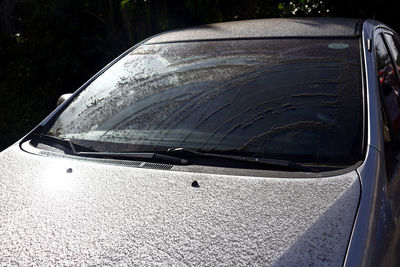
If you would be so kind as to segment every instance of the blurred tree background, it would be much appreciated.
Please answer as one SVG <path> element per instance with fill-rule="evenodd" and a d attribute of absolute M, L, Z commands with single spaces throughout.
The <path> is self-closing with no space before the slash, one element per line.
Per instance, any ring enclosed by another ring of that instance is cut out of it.
<path fill-rule="evenodd" d="M 272 0 L 123 0 L 0 0 L 0 151 L 19 139 L 48 115 L 55 107 L 57 99 L 61 94 L 74 91 L 111 60 L 136 43 L 152 35 L 162 31 L 201 24 L 236 20 L 278 17 L 303 16 L 332 16 L 366 18 L 374 18 L 384 22 L 399 32 L 400 24 L 397 20 L 394 0 L 390 2 L 378 2 L 378 0 L 354 1 L 324 0 L 300 0 L 296 1 Z"/>

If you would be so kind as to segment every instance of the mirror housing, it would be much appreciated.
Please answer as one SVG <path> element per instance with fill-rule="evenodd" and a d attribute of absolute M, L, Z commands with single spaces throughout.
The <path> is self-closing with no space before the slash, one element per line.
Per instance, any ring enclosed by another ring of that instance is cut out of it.
<path fill-rule="evenodd" d="M 57 101 L 57 107 L 60 105 L 66 100 L 73 95 L 71 94 L 73 93 L 66 93 L 68 94 L 64 94 L 59 97 Z"/>

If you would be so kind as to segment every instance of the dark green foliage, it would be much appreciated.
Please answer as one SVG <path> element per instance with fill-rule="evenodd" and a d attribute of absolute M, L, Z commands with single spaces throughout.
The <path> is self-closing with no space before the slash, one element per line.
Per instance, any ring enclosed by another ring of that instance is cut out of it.
<path fill-rule="evenodd" d="M 40 122 L 48 114 L 54 109 L 57 99 L 62 93 L 75 91 L 80 85 L 104 65 L 131 45 L 121 26 L 120 6 L 118 1 L 97 1 L 31 0 L 17 2 L 13 10 L 12 18 L 14 32 L 6 32 L 3 26 L 0 39 L 0 150 L 14 142 Z"/>
<path fill-rule="evenodd" d="M 282 0 L 180 0 L 174 1 L 160 0 L 0 0 L 0 147 L 0 151 L 17 140 L 36 125 L 55 108 L 56 101 L 60 94 L 74 91 L 111 60 L 132 45 L 145 38 L 162 31 L 195 25 L 225 21 L 285 16 L 336 15 L 352 17 L 372 17 L 374 13 L 377 18 L 396 27 L 394 12 L 389 3 L 379 5 L 376 1 L 341 1 L 327 0 L 322 2 L 311 0 L 288 1 Z M 315 4 L 311 11 L 305 5 Z M 293 14 L 294 8 L 301 8 Z"/>

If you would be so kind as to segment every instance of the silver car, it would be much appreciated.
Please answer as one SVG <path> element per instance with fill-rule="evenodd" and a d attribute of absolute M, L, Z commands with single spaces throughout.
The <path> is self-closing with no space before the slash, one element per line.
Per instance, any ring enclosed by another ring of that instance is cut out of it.
<path fill-rule="evenodd" d="M 400 73 L 399 37 L 387 26 L 372 20 L 309 18 L 305 19 L 271 19 L 221 23 L 167 32 L 152 37 L 131 48 L 108 65 L 58 106 L 44 121 L 17 143 L 0 153 L 0 265 L 197 265 L 326 266 L 400 266 L 399 226 L 400 196 L 399 142 L 400 110 Z"/>

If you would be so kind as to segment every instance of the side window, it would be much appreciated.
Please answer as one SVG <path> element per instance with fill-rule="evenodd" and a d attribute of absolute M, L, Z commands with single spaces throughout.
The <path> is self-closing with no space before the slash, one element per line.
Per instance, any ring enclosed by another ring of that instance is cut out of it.
<path fill-rule="evenodd" d="M 397 76 L 396 65 L 393 63 L 386 46 L 383 40 L 381 35 L 377 35 L 376 42 L 376 51 L 378 74 L 379 82 L 381 93 L 383 100 L 383 104 L 390 122 L 390 126 L 395 136 L 399 136 L 400 116 L 400 90 L 399 81 Z"/>
<path fill-rule="evenodd" d="M 400 97 L 399 90 L 400 92 L 399 80 L 397 75 L 396 66 L 392 60 L 386 45 L 381 35 L 376 35 L 375 44 L 377 66 L 379 85 L 382 107 L 382 117 L 385 155 L 386 169 L 388 178 L 391 177 L 396 161 L 396 152 L 394 149 L 393 138 L 398 135 L 400 120 Z"/>
<path fill-rule="evenodd" d="M 398 49 L 398 47 L 395 40 L 392 35 L 386 33 L 385 36 L 386 41 L 392 56 L 392 59 L 394 63 L 394 73 L 397 77 L 397 81 L 399 82 L 399 78 L 400 64 L 400 57 Z M 397 85 L 395 88 L 394 93 L 397 100 L 397 108 L 399 111 L 400 107 L 400 83 L 397 83 Z M 396 136 L 400 136 L 400 133 L 398 129 L 400 128 L 400 117 L 398 117 L 394 122 L 393 129 L 397 130 L 396 135 Z"/>
<path fill-rule="evenodd" d="M 390 34 L 385 33 L 385 38 L 387 41 L 387 43 L 391 52 L 392 52 L 393 59 L 398 70 L 399 70 L 400 62 L 400 57 L 398 49 L 398 47 L 397 43 L 392 35 Z"/>

